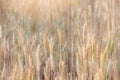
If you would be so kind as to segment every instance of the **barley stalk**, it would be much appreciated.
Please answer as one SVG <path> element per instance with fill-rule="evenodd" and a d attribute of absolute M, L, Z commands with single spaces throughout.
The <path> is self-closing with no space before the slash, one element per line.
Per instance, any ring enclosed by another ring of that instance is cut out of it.
<path fill-rule="evenodd" d="M 58 28 L 57 30 L 58 34 L 59 44 L 62 45 L 62 33 Z"/>
<path fill-rule="evenodd" d="M 16 63 L 13 69 L 12 76 L 12 80 L 15 80 L 17 69 L 17 65 Z"/>
<path fill-rule="evenodd" d="M 40 45 L 38 45 L 36 53 L 36 63 L 37 75 L 37 79 L 40 80 L 40 62 L 39 53 Z"/>

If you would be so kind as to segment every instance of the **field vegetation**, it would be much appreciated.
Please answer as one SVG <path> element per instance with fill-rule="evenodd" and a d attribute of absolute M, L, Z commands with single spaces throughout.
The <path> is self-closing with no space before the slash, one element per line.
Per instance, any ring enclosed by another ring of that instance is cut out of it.
<path fill-rule="evenodd" d="M 0 80 L 120 80 L 120 0 L 0 0 Z"/>

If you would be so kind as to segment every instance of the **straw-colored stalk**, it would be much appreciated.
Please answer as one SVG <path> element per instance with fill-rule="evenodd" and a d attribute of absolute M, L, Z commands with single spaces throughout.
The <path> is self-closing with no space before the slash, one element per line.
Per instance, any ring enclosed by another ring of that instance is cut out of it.
<path fill-rule="evenodd" d="M 12 80 L 15 80 L 16 73 L 17 71 L 17 67 L 18 67 L 16 63 L 13 68 L 12 76 Z"/>
<path fill-rule="evenodd" d="M 31 69 L 29 68 L 28 67 L 27 72 L 26 80 L 31 80 Z"/>
<path fill-rule="evenodd" d="M 104 71 L 101 67 L 99 70 L 99 76 L 101 80 L 104 80 L 105 79 L 104 75 Z"/>
<path fill-rule="evenodd" d="M 5 74 L 5 69 L 6 71 L 5 67 L 5 63 L 3 66 L 3 67 L 0 77 L 1 80 L 4 80 Z"/>
<path fill-rule="evenodd" d="M 78 79 L 80 79 L 80 63 L 79 58 L 79 54 L 80 53 L 76 52 L 76 68 Z"/>
<path fill-rule="evenodd" d="M 77 28 L 76 26 L 77 29 L 77 33 L 79 37 L 81 34 L 79 22 L 75 23 L 77 24 Z"/>
<path fill-rule="evenodd" d="M 88 20 L 87 15 L 88 17 L 86 9 L 83 13 L 84 13 L 84 16 L 85 26 L 89 25 L 88 24 Z"/>
<path fill-rule="evenodd" d="M 64 61 L 60 61 L 59 66 L 60 75 L 59 80 L 65 80 L 65 65 Z"/>
<path fill-rule="evenodd" d="M 27 80 L 31 80 L 33 75 L 32 74 L 32 70 L 33 66 L 32 65 L 32 61 L 30 56 L 28 56 L 29 65 L 27 77 Z"/>
<path fill-rule="evenodd" d="M 23 66 L 22 65 L 18 66 L 20 67 L 19 78 L 19 80 L 23 80 L 24 73 L 23 68 Z"/>
<path fill-rule="evenodd" d="M 48 60 L 46 62 L 46 67 L 44 68 L 44 72 L 45 80 L 50 80 L 50 58 L 48 58 Z"/>
<path fill-rule="evenodd" d="M 2 37 L 2 26 L 0 24 L 0 40 Z"/>
<path fill-rule="evenodd" d="M 117 62 L 116 60 L 113 65 L 112 63 L 113 73 L 115 74 L 111 77 L 113 77 L 113 79 L 118 80 L 120 79 L 119 72 L 119 65 L 118 67 L 119 61 Z"/>
<path fill-rule="evenodd" d="M 37 73 L 37 79 L 40 80 L 40 62 L 39 53 L 40 45 L 38 45 L 36 53 L 36 63 L 37 67 L 36 65 Z"/>
<path fill-rule="evenodd" d="M 83 40 L 84 44 L 86 43 L 86 39 L 84 38 L 86 38 L 85 33 L 86 28 L 88 25 L 87 12 L 85 9 L 83 13 L 84 18 L 84 22 L 82 35 Z"/>
<path fill-rule="evenodd" d="M 92 58 L 95 62 L 97 59 L 97 44 L 95 43 L 95 39 L 93 39 L 91 44 L 92 46 L 91 45 L 93 56 L 92 57 L 94 58 Z"/>
<path fill-rule="evenodd" d="M 57 30 L 58 34 L 59 44 L 62 45 L 62 33 L 58 28 Z"/>
<path fill-rule="evenodd" d="M 53 39 L 51 39 L 49 44 L 50 56 L 52 56 L 54 45 Z"/>
<path fill-rule="evenodd" d="M 42 39 L 44 51 L 45 58 L 47 58 L 47 48 L 46 50 L 47 46 L 47 38 L 46 34 L 43 34 L 43 38 Z"/>
<path fill-rule="evenodd" d="M 71 57 L 71 70 L 73 69 L 74 63 L 73 65 L 74 61 L 74 51 L 75 43 L 75 39 L 76 38 L 72 37 L 71 42 L 71 54 L 72 52 Z"/>
<path fill-rule="evenodd" d="M 43 34 L 43 43 L 44 49 L 46 52 L 46 47 L 47 39 L 46 34 Z"/>
<path fill-rule="evenodd" d="M 104 64 L 106 59 L 108 48 L 109 50 L 109 41 L 108 43 L 105 47 L 105 49 L 104 49 L 102 54 L 101 55 L 101 68 Z"/>
<path fill-rule="evenodd" d="M 77 14 L 76 19 L 76 28 L 78 36 L 82 35 L 81 34 L 79 21 L 79 14 Z"/>
<path fill-rule="evenodd" d="M 20 26 L 17 27 L 17 28 L 19 39 L 19 41 L 18 41 L 20 45 L 23 45 L 24 43 L 24 36 L 23 38 L 22 30 Z"/>
<path fill-rule="evenodd" d="M 51 68 L 50 74 L 53 75 L 49 77 L 53 79 L 55 76 L 55 64 L 53 58 L 53 53 L 54 43 L 53 39 L 51 39 L 49 44 L 50 54 L 50 70 Z"/>
<path fill-rule="evenodd" d="M 102 80 L 100 79 L 100 75 L 99 71 L 95 73 L 97 74 L 94 75 L 94 80 Z"/>

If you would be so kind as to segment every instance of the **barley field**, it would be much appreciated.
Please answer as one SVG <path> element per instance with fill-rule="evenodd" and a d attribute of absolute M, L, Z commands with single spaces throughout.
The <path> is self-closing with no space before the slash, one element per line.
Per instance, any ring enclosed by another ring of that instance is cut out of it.
<path fill-rule="evenodd" d="M 120 0 L 0 0 L 0 80 L 120 80 Z"/>

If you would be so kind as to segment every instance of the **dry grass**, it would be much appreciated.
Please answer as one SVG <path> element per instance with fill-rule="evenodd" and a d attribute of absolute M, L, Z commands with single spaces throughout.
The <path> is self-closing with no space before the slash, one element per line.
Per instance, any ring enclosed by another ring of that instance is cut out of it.
<path fill-rule="evenodd" d="M 120 40 L 120 14 L 119 16 L 120 10 L 120 1 L 118 0 L 60 0 L 36 0 L 38 1 L 30 0 L 0 0 L 0 80 L 120 80 Z"/>

